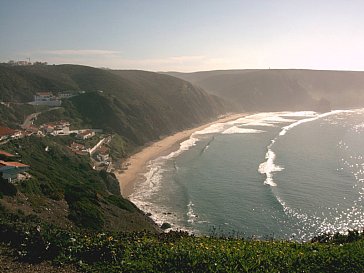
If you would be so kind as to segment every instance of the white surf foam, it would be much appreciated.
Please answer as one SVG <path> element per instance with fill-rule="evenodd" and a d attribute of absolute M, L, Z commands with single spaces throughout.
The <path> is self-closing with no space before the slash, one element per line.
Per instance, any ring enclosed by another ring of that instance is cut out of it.
<path fill-rule="evenodd" d="M 195 132 L 194 135 L 201 135 L 208 134 L 219 133 L 223 131 L 228 124 L 229 123 L 215 123 L 206 128 L 202 130 L 198 131 Z"/>
<path fill-rule="evenodd" d="M 283 116 L 271 116 L 264 119 L 265 122 L 269 122 L 273 124 L 281 123 L 285 123 L 294 122 L 295 120 L 282 117 Z"/>
<path fill-rule="evenodd" d="M 192 134 L 189 139 L 186 140 L 180 143 L 180 145 L 179 149 L 165 156 L 161 156 L 160 158 L 165 160 L 174 158 L 175 157 L 179 155 L 183 152 L 188 150 L 192 147 L 195 146 L 199 139 L 197 138 L 195 134 Z"/>
<path fill-rule="evenodd" d="M 265 178 L 264 184 L 272 186 L 277 186 L 273 179 L 273 173 L 276 172 L 282 171 L 284 168 L 280 166 L 276 165 L 275 165 L 274 161 L 276 157 L 275 153 L 274 153 L 269 147 L 265 157 L 267 160 L 259 165 L 258 171 L 262 174 L 265 174 L 266 176 L 266 180 Z"/>
<path fill-rule="evenodd" d="M 198 217 L 195 213 L 193 209 L 194 204 L 190 201 L 188 205 L 187 206 L 187 213 L 188 223 L 192 223 L 193 224 Z"/>
<path fill-rule="evenodd" d="M 235 126 L 234 126 L 222 132 L 222 134 L 248 134 L 257 133 L 261 133 L 266 132 L 262 130 L 250 129 L 246 128 L 242 128 Z"/>
<path fill-rule="evenodd" d="M 294 122 L 284 127 L 274 139 L 272 139 L 270 145 L 267 146 L 266 161 L 260 164 L 258 169 L 259 173 L 267 175 L 265 180 L 264 184 L 272 186 L 277 186 L 273 178 L 273 173 L 278 172 L 284 170 L 284 167 L 279 166 L 274 163 L 276 156 L 272 149 L 272 147 L 279 137 L 285 135 L 288 131 L 297 126 L 303 123 L 312 121 L 331 115 L 343 112 L 344 110 L 338 110 L 319 115 L 315 112 L 311 111 L 289 112 L 279 113 L 266 117 L 265 121 L 277 122 L 281 123 L 286 122 Z M 283 118 L 281 116 L 294 117 L 308 117 L 310 118 L 302 119 L 297 121 L 289 119 Z"/>
<path fill-rule="evenodd" d="M 317 112 L 311 111 L 299 111 L 295 112 L 286 112 L 281 116 L 297 117 L 312 117 L 317 115 Z"/>
<path fill-rule="evenodd" d="M 280 133 L 279 132 L 279 136 L 281 136 L 285 135 L 288 131 L 297 126 L 301 124 L 317 120 L 318 119 L 329 116 L 341 113 L 350 112 L 354 112 L 351 110 L 336 110 L 334 111 L 333 111 L 321 114 L 316 114 L 318 113 L 308 111 L 304 112 L 297 112 L 293 113 L 298 115 L 296 116 L 306 116 L 313 115 L 312 117 L 304 119 L 299 120 L 287 126 L 283 127 Z"/>

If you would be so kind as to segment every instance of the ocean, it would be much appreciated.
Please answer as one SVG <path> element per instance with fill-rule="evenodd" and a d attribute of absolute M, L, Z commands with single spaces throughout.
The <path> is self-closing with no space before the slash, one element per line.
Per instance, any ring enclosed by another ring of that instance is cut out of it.
<path fill-rule="evenodd" d="M 263 238 L 288 239 L 304 241 L 326 232 L 344 232 L 350 229 L 362 229 L 364 225 L 364 108 L 353 110 L 337 110 L 322 114 L 310 111 L 258 113 L 224 123 L 216 123 L 205 129 L 194 133 L 191 137 L 180 145 L 180 149 L 166 156 L 160 157 L 150 162 L 144 180 L 139 182 L 130 198 L 136 205 L 146 212 L 159 224 L 166 222 L 172 224 L 172 229 L 185 230 L 198 235 L 218 235 Z"/>

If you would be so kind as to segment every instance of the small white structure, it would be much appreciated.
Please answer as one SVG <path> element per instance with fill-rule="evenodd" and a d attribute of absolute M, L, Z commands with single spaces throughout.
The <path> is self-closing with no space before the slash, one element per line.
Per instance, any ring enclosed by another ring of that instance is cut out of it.
<path fill-rule="evenodd" d="M 59 92 L 58 94 L 58 98 L 61 99 L 67 99 L 72 97 L 76 95 L 71 92 L 67 92 L 67 91 L 65 92 Z"/>

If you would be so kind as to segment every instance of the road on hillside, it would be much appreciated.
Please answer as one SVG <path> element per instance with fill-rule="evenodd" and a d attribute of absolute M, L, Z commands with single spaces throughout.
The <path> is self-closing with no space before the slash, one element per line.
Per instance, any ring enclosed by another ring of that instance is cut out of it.
<path fill-rule="evenodd" d="M 33 113 L 27 116 L 24 121 L 22 125 L 21 126 L 22 129 L 29 129 L 33 123 L 34 121 L 37 117 L 39 115 L 42 113 L 55 110 L 62 108 L 63 107 L 56 107 L 49 109 L 45 111 Z"/>

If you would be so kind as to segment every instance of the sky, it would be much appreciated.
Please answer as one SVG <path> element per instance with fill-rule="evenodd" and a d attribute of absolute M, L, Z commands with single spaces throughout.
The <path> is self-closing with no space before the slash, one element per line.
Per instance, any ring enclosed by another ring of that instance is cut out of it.
<path fill-rule="evenodd" d="M 0 0 L 0 61 L 17 60 L 45 61 L 51 64 L 71 63 L 116 69 L 139 69 L 153 71 L 174 71 L 189 72 L 205 70 L 228 69 L 302 68 L 311 69 L 346 70 L 364 70 L 364 0 L 300 0 L 194 0 L 46 0 Z"/>

